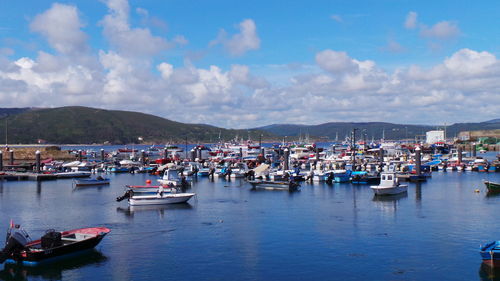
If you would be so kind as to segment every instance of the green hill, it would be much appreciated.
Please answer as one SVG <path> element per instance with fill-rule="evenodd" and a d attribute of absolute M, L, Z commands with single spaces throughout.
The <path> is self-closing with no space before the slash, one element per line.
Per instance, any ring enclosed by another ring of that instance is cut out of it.
<path fill-rule="evenodd" d="M 135 112 L 100 109 L 76 106 L 74 107 L 64 107 L 48 109 L 39 109 L 26 111 L 16 114 L 7 116 L 0 119 L 0 141 L 5 140 L 5 125 L 7 124 L 8 143 L 36 143 L 38 139 L 42 139 L 49 143 L 68 144 L 85 144 L 109 142 L 115 144 L 139 143 L 139 137 L 143 137 L 143 142 L 150 143 L 183 142 L 187 139 L 190 142 L 204 142 L 217 141 L 220 133 L 221 139 L 227 140 L 238 136 L 246 138 L 250 135 L 251 139 L 259 139 L 261 133 L 265 139 L 272 138 L 272 134 L 267 132 L 255 130 L 230 130 L 202 124 L 188 124 L 176 122 L 152 115 Z"/>

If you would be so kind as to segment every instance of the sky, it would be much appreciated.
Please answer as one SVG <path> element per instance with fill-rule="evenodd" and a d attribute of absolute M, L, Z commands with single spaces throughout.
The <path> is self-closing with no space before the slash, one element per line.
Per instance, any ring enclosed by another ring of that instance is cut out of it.
<path fill-rule="evenodd" d="M 275 124 L 319 124 L 329 122 L 361 122 L 380 121 L 404 124 L 421 124 L 438 125 L 462 122 L 480 122 L 500 117 L 500 62 L 497 57 L 500 51 L 500 2 L 485 0 L 478 4 L 471 1 L 347 0 L 312 1 L 244 1 L 224 0 L 202 1 L 178 0 L 79 0 L 67 1 L 29 0 L 0 0 L 0 107 L 55 107 L 75 105 L 149 113 L 179 122 L 208 124 L 228 128 L 249 128 Z"/>

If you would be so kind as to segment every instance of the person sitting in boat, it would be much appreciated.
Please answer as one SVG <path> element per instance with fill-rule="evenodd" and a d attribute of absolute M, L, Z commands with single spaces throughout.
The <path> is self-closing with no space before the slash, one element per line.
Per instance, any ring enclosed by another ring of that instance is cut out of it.
<path fill-rule="evenodd" d="M 181 177 L 181 187 L 183 188 L 187 188 L 189 184 L 188 183 L 185 176 L 183 174 Z"/>
<path fill-rule="evenodd" d="M 103 177 L 99 175 L 100 176 L 96 177 L 96 181 L 97 180 L 101 181 L 105 179 Z"/>

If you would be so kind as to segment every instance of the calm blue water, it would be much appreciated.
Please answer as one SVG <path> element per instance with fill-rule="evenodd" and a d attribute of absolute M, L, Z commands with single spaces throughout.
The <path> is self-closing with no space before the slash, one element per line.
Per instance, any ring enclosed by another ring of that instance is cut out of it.
<path fill-rule="evenodd" d="M 42 182 L 0 182 L 0 223 L 7 228 L 10 218 L 21 224 L 36 238 L 49 228 L 61 230 L 92 226 L 104 226 L 113 229 L 94 252 L 66 261 L 35 269 L 8 267 L 0 271 L 0 278 L 7 279 L 11 277 L 44 280 L 295 280 L 479 280 L 493 276 L 494 272 L 482 271 L 478 248 L 481 243 L 500 238 L 497 216 L 500 212 L 500 196 L 487 196 L 481 179 L 500 181 L 500 173 L 452 172 L 435 172 L 429 181 L 420 185 L 410 183 L 408 194 L 397 198 L 375 199 L 369 187 L 346 184 L 303 184 L 301 191 L 294 193 L 279 191 L 252 191 L 249 184 L 239 180 L 232 181 L 200 179 L 191 189 L 198 194 L 187 205 L 155 206 L 129 208 L 125 201 L 119 203 L 114 200 L 122 192 L 124 184 L 142 184 L 153 176 L 128 174 L 110 175 L 113 184 L 104 188 L 90 187 L 74 190 L 70 179 Z"/>

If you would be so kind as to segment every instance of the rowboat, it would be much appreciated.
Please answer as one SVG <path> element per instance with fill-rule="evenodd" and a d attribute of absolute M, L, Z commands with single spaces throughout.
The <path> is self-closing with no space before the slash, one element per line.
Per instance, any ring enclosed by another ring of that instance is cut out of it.
<path fill-rule="evenodd" d="M 19 263 L 29 266 L 35 266 L 47 262 L 56 260 L 62 258 L 67 255 L 74 254 L 87 250 L 93 249 L 111 230 L 107 228 L 101 227 L 83 228 L 60 232 L 49 230 L 38 240 L 32 241 L 26 231 L 19 226 L 11 224 L 7 234 L 7 239 L 5 247 L 0 253 L 0 263 Z"/>
<path fill-rule="evenodd" d="M 104 185 L 109 185 L 110 183 L 110 179 L 108 178 L 98 178 L 100 177 L 93 179 L 83 179 L 75 180 L 75 186 L 87 186 Z"/>
<path fill-rule="evenodd" d="M 486 186 L 486 187 L 488 190 L 489 191 L 500 191 L 500 183 L 489 181 L 483 180 L 485 181 L 483 181 Z"/>

